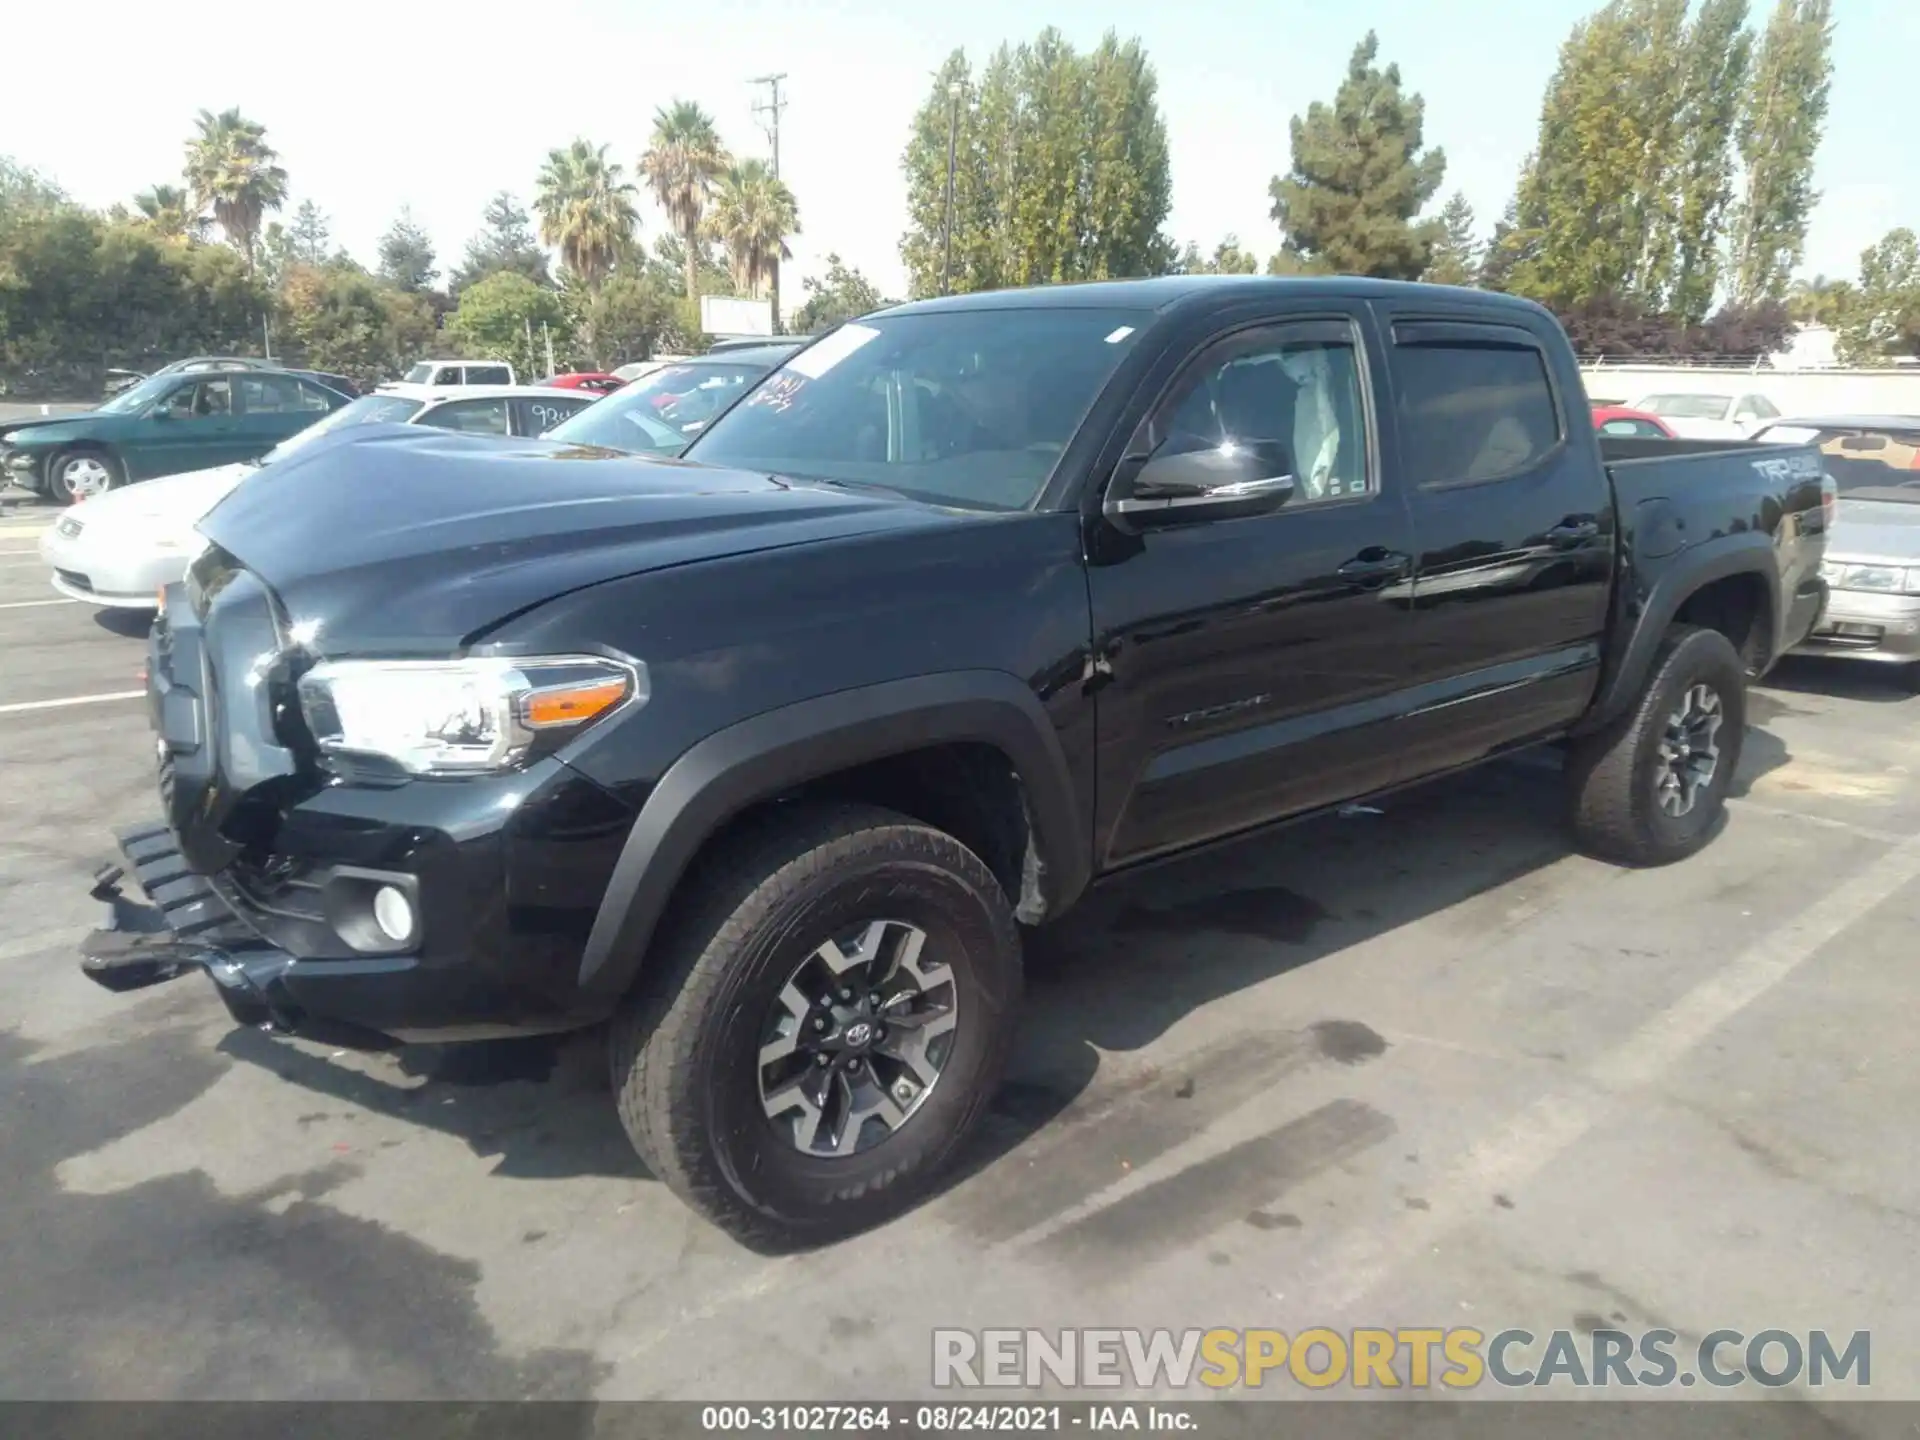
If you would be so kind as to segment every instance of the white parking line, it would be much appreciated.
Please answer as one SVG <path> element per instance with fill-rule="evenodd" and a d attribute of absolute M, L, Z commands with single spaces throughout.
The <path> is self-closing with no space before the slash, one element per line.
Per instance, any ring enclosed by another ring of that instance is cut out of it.
<path fill-rule="evenodd" d="M 19 608 L 32 608 L 48 606 L 76 604 L 81 602 L 67 598 L 56 598 L 39 600 L 0 603 L 0 610 L 9 610 Z"/>
<path fill-rule="evenodd" d="M 34 556 L 38 554 L 38 550 L 33 548 L 25 549 L 0 549 L 0 556 Z"/>
<path fill-rule="evenodd" d="M 144 689 L 47 700 L 0 704 L 0 715 L 143 698 L 146 693 Z"/>

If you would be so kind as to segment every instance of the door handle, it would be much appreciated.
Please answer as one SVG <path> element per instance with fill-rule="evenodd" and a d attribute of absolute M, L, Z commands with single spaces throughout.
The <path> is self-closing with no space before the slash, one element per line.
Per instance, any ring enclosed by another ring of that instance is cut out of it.
<path fill-rule="evenodd" d="M 1592 520 L 1568 520 L 1547 530 L 1544 537 L 1556 548 L 1575 548 L 1599 536 L 1599 524 Z"/>
<path fill-rule="evenodd" d="M 1405 578 L 1412 568 L 1411 557 L 1403 553 L 1374 549 L 1370 549 L 1340 565 L 1335 573 L 1340 579 L 1360 585 L 1379 585 Z"/>

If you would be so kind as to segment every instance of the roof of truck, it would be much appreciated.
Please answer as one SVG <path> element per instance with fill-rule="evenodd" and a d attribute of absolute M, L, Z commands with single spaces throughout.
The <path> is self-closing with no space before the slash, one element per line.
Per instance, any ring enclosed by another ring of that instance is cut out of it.
<path fill-rule="evenodd" d="M 1313 295 L 1349 299 L 1463 301 L 1488 309 L 1505 309 L 1537 315 L 1545 312 L 1533 302 L 1498 292 L 1347 276 L 1313 277 L 1274 277 L 1211 275 L 1186 275 L 1110 281 L 1098 281 L 968 293 L 908 302 L 879 313 L 896 314 L 952 310 L 1051 308 L 1165 309 L 1209 300 L 1221 304 L 1274 294 Z"/>

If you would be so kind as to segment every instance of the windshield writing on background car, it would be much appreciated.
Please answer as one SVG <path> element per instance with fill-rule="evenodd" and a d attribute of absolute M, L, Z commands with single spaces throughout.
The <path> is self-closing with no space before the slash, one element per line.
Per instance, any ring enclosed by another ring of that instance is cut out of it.
<path fill-rule="evenodd" d="M 795 357 L 697 438 L 686 454 L 695 461 L 840 483 L 878 486 L 949 504 L 994 509 L 1022 509 L 1037 497 L 1094 400 L 1128 350 L 1146 318 L 1138 312 L 1050 307 L 933 312 L 876 318 L 843 327 Z"/>
<path fill-rule="evenodd" d="M 767 371 L 766 365 L 714 361 L 665 366 L 598 401 L 546 434 L 549 439 L 644 454 L 677 456 L 695 436 Z"/>

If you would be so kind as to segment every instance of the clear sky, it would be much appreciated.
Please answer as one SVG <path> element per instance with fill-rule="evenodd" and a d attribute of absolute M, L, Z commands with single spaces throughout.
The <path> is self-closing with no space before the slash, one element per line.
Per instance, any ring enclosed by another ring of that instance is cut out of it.
<path fill-rule="evenodd" d="M 1084 47 L 1109 26 L 1142 39 L 1157 68 L 1171 141 L 1174 188 L 1170 231 L 1207 249 L 1230 231 L 1262 258 L 1277 247 L 1266 183 L 1289 165 L 1288 117 L 1333 94 L 1352 48 L 1370 25 L 1427 107 L 1427 139 L 1448 153 L 1444 195 L 1463 188 L 1486 231 L 1504 206 L 1535 131 L 1540 97 L 1565 33 L 1598 0 L 1054 0 L 971 0 L 940 6 L 891 0 L 604 0 L 370 4 L 355 0 L 166 9 L 109 0 L 89 6 L 16 5 L 0 25 L 0 151 L 50 174 L 81 201 L 102 206 L 177 175 L 195 111 L 234 105 L 264 124 L 290 175 L 291 204 L 311 198 L 333 217 L 335 241 L 370 263 L 378 236 L 405 203 L 438 243 L 443 269 L 461 254 L 489 195 L 505 187 L 528 199 L 545 151 L 583 134 L 632 168 L 658 105 L 680 96 L 703 104 L 737 153 L 766 153 L 749 77 L 786 71 L 781 170 L 798 199 L 804 231 L 785 274 L 789 297 L 831 250 L 860 267 L 888 294 L 905 293 L 897 246 L 906 204 L 899 165 L 910 118 L 941 59 L 957 45 L 976 59 L 1051 22 Z M 1807 270 L 1853 275 L 1860 250 L 1895 225 L 1920 226 L 1920 149 L 1910 142 L 1911 57 L 1920 52 L 1920 0 L 1837 0 L 1834 97 L 1817 179 L 1824 195 L 1809 236 Z M 646 205 L 642 224 L 650 239 L 662 220 Z"/>

